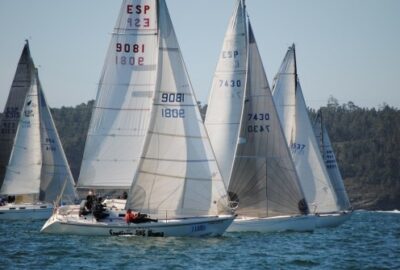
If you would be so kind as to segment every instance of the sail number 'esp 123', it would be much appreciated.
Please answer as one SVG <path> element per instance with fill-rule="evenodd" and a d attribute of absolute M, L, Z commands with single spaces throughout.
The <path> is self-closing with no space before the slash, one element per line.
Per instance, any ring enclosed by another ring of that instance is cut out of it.
<path fill-rule="evenodd" d="M 165 105 L 170 104 L 183 103 L 185 98 L 185 94 L 183 93 L 162 93 L 161 96 L 161 104 Z M 182 108 L 171 108 L 165 107 L 161 109 L 161 116 L 164 118 L 184 118 L 185 116 L 185 110 Z"/>

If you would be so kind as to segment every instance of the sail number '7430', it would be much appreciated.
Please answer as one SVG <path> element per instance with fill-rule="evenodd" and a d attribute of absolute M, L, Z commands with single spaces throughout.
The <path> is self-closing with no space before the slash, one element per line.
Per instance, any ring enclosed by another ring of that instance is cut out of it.
<path fill-rule="evenodd" d="M 270 131 L 269 126 L 262 123 L 262 121 L 266 121 L 270 120 L 270 116 L 269 113 L 248 113 L 248 119 L 249 125 L 247 126 L 247 130 L 249 133 L 268 132 Z M 250 124 L 251 121 L 255 123 L 254 124 Z"/>

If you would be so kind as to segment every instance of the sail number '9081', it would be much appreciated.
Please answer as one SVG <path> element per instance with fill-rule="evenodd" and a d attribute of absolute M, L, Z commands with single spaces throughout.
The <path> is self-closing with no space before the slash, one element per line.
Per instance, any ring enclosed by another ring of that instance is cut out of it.
<path fill-rule="evenodd" d="M 170 108 L 166 107 L 161 109 L 161 116 L 164 118 L 184 118 L 185 116 L 185 109 L 181 108 Z M 162 93 L 161 96 L 161 103 L 165 104 L 166 103 L 180 103 L 184 102 L 185 97 L 185 93 Z"/>
<path fill-rule="evenodd" d="M 116 53 L 123 53 L 127 54 L 130 53 L 134 55 L 130 56 L 122 55 L 117 54 L 115 60 L 117 65 L 132 65 L 130 66 L 139 65 L 143 65 L 144 63 L 144 57 L 142 56 L 137 56 L 136 54 L 140 53 L 144 53 L 145 49 L 145 44 L 140 44 L 120 43 L 116 43 Z"/>

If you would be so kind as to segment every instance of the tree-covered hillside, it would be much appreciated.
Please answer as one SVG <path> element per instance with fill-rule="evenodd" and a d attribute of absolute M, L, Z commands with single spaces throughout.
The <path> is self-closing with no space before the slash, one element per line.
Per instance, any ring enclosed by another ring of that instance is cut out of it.
<path fill-rule="evenodd" d="M 377 109 L 373 108 L 371 109 L 361 108 L 357 106 L 352 102 L 345 104 L 339 105 L 336 99 L 331 97 L 328 102 L 327 106 L 321 108 L 330 138 L 331 138 L 335 152 L 345 184 L 348 193 L 352 203 L 355 208 L 373 209 L 400 209 L 400 110 L 384 105 Z M 315 111 L 310 111 L 311 119 L 315 116 Z"/>
<path fill-rule="evenodd" d="M 400 209 L 400 110 L 383 104 L 379 109 L 360 108 L 351 102 L 341 105 L 331 96 L 326 107 L 321 108 L 326 126 L 331 139 L 348 194 L 355 209 Z M 81 104 L 75 107 L 63 107 L 59 109 L 52 109 L 53 116 L 73 174 L 77 181 L 83 154 L 86 136 L 90 120 L 93 101 Z M 199 104 L 203 118 L 208 107 Z M 312 121 L 316 114 L 316 110 L 310 110 L 310 117 Z"/>

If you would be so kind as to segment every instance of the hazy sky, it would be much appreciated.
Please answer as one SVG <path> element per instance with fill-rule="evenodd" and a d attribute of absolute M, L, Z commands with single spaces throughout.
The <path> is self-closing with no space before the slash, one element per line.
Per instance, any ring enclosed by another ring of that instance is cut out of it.
<path fill-rule="evenodd" d="M 350 101 L 361 107 L 377 107 L 385 102 L 394 107 L 400 108 L 400 0 L 247 0 L 247 8 L 270 84 L 280 65 L 288 46 L 294 42 L 296 46 L 298 71 L 307 104 L 315 109 L 325 104 L 331 94 L 342 103 Z M 50 107 L 73 106 L 95 98 L 100 74 L 112 32 L 122 0 L 0 0 L 0 110 L 3 110 L 25 39 L 29 38 L 31 51 L 35 63 L 39 68 L 39 75 Z M 228 22 L 234 7 L 235 0 L 166 0 L 193 86 L 199 100 L 203 103 L 207 103 L 212 78 Z"/>

